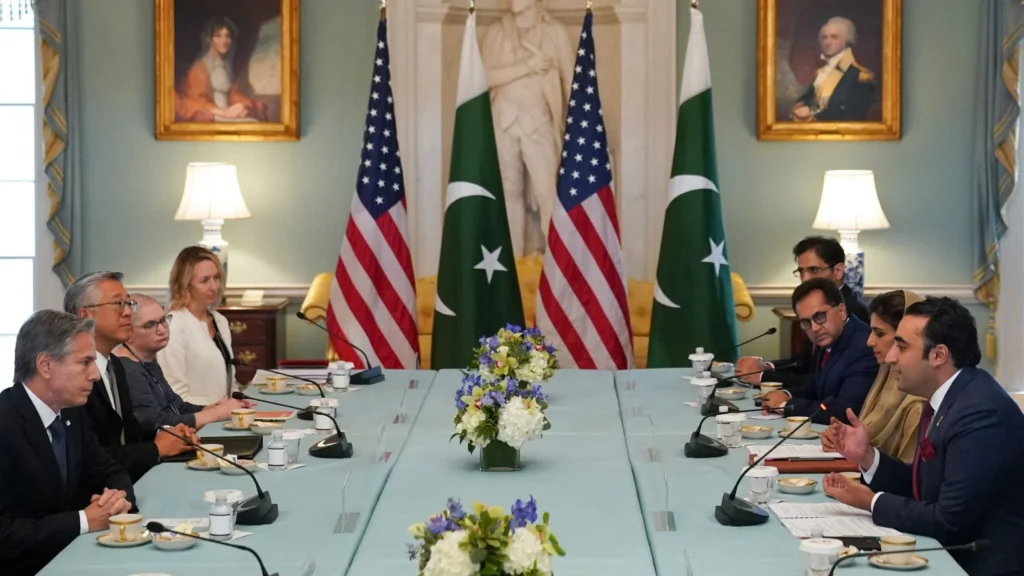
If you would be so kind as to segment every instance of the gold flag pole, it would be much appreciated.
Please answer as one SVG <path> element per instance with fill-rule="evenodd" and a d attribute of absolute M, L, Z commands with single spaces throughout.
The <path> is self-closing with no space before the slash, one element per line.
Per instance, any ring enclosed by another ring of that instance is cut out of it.
<path fill-rule="evenodd" d="M 380 0 L 380 7 L 381 19 L 386 19 L 386 10 L 387 0 Z"/>

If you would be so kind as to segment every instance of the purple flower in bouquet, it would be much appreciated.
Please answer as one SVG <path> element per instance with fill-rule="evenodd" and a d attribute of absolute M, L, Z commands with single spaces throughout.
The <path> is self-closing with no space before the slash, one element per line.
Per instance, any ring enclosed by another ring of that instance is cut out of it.
<path fill-rule="evenodd" d="M 450 518 L 457 520 L 462 519 L 465 515 L 461 502 L 461 501 L 453 498 L 449 498 L 447 502 L 447 509 L 449 513 Z"/>
<path fill-rule="evenodd" d="M 529 524 L 536 522 L 538 517 L 536 503 L 535 499 L 531 496 L 528 502 L 524 504 L 519 498 L 513 505 L 511 511 L 512 519 L 510 525 L 512 529 L 525 527 Z"/>
<path fill-rule="evenodd" d="M 541 338 L 542 335 L 539 327 L 535 327 L 533 328 L 528 328 L 523 332 L 524 338 Z"/>
<path fill-rule="evenodd" d="M 455 522 L 441 514 L 438 514 L 430 518 L 430 519 L 426 524 L 426 529 L 435 536 L 438 536 L 444 532 L 457 531 L 458 527 Z"/>
<path fill-rule="evenodd" d="M 546 400 L 547 396 L 543 393 L 541 384 L 533 384 L 525 395 L 533 398 L 537 400 Z"/>
<path fill-rule="evenodd" d="M 514 333 L 518 333 L 523 331 L 522 327 L 518 325 L 507 323 L 505 327 L 506 331 L 509 331 Z"/>
<path fill-rule="evenodd" d="M 455 396 L 456 406 L 459 411 L 464 410 L 469 407 L 462 399 L 463 396 L 466 395 L 466 390 L 463 388 L 456 391 Z"/>
<path fill-rule="evenodd" d="M 497 390 L 492 389 L 483 394 L 480 402 L 481 406 L 503 406 L 505 403 L 505 395 Z"/>

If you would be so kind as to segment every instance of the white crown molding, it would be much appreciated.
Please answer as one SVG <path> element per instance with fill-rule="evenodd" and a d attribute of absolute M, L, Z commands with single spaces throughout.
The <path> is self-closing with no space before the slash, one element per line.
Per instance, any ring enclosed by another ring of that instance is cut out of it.
<path fill-rule="evenodd" d="M 928 284 L 916 285 L 868 285 L 865 289 L 865 297 L 869 299 L 892 290 L 907 289 L 922 295 L 950 297 L 968 304 L 980 303 L 975 296 L 972 285 Z M 267 298 L 286 298 L 298 303 L 304 299 L 309 289 L 309 284 L 295 283 L 297 284 L 247 284 L 233 285 L 226 288 L 226 295 L 230 297 L 240 297 L 245 290 L 262 290 Z M 794 286 L 779 284 L 754 284 L 746 286 L 756 305 L 766 306 L 783 304 L 788 305 Z M 168 299 L 168 289 L 166 285 L 131 285 L 125 286 L 130 293 L 140 293 L 164 302 Z"/>

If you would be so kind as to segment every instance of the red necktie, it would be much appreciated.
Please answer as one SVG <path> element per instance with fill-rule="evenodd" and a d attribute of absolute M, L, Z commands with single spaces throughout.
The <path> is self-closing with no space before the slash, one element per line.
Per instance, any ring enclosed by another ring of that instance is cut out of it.
<path fill-rule="evenodd" d="M 922 446 L 923 441 L 927 438 L 927 431 L 935 411 L 930 404 L 927 404 L 923 410 L 920 421 L 918 442 L 913 461 L 912 470 L 912 487 L 914 499 L 920 501 L 920 492 L 918 479 L 918 475 Z"/>
<path fill-rule="evenodd" d="M 823 369 L 828 359 L 830 354 L 830 350 L 826 349 L 823 354 L 820 366 L 821 369 Z"/>

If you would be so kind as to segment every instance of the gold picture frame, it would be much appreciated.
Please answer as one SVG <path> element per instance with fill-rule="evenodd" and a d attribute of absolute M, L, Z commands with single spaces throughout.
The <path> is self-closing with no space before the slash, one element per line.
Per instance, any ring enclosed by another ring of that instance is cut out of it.
<path fill-rule="evenodd" d="M 896 140 L 901 138 L 901 80 L 902 0 L 758 0 L 757 109 L 757 140 L 781 141 Z M 853 42 L 844 41 L 853 32 Z"/>
<path fill-rule="evenodd" d="M 294 141 L 300 138 L 299 105 L 299 0 L 155 0 L 155 135 L 157 140 L 218 141 Z"/>

